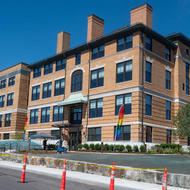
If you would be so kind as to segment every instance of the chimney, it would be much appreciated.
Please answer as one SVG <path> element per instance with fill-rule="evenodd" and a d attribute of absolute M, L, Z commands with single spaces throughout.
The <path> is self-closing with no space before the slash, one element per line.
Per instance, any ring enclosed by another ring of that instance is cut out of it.
<path fill-rule="evenodd" d="M 102 37 L 104 34 L 104 20 L 92 14 L 93 15 L 89 15 L 88 17 L 88 21 L 87 36 L 87 42 L 89 42 L 98 38 Z"/>
<path fill-rule="evenodd" d="M 131 25 L 133 25 L 137 23 L 142 23 L 150 28 L 152 28 L 152 14 L 153 10 L 151 6 L 147 4 L 144 4 L 131 10 Z"/>
<path fill-rule="evenodd" d="M 66 32 L 63 31 L 57 34 L 57 54 L 59 54 L 70 48 L 70 34 Z"/>

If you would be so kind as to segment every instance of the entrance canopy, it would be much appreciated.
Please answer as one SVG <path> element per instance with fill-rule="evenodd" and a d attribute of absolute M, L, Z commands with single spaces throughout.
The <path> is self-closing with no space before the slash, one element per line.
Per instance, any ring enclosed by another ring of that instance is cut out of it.
<path fill-rule="evenodd" d="M 83 94 L 81 93 L 77 93 L 79 94 L 73 94 L 69 96 L 70 97 L 66 99 L 59 104 L 60 105 L 68 105 L 80 103 L 87 103 L 88 101 L 87 102 L 87 97 L 83 96 Z"/>

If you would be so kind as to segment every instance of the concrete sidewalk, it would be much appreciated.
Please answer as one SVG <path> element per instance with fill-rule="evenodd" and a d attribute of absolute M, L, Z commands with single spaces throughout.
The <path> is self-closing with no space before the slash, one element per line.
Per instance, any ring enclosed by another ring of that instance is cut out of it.
<path fill-rule="evenodd" d="M 71 171 L 67 171 L 67 179 L 74 180 L 80 182 L 94 184 L 100 183 L 108 186 L 109 188 L 110 178 L 111 177 L 107 177 L 93 174 L 89 174 Z M 161 190 L 163 186 L 149 183 L 139 182 L 121 179 L 116 178 L 115 181 L 115 185 L 119 190 L 119 187 L 133 188 L 141 190 L 148 190 L 146 189 L 155 190 Z M 25 169 L 29 172 L 46 175 L 61 178 L 63 170 L 59 169 L 49 168 L 43 166 L 39 166 L 27 165 L 27 169 Z M 21 172 L 17 174 L 19 175 L 21 174 L 22 166 L 22 164 L 6 161 L 0 161 L 0 166 L 2 167 L 16 169 L 20 171 Z M 182 188 L 168 186 L 168 190 L 184 190 L 186 189 Z"/>

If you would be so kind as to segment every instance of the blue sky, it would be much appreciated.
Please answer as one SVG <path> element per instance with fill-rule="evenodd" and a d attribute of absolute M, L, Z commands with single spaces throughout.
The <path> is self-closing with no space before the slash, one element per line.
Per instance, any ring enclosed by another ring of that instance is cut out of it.
<path fill-rule="evenodd" d="M 71 48 L 85 42 L 87 37 L 87 16 L 93 13 L 105 20 L 105 35 L 116 29 L 130 24 L 130 10 L 135 7 L 144 3 L 149 3 L 153 8 L 153 29 L 163 35 L 170 34 L 176 32 L 181 32 L 190 38 L 190 29 L 189 25 L 190 21 L 190 0 L 111 0 L 96 0 L 92 1 L 86 0 L 29 0 L 0 0 L 0 70 L 18 63 L 23 62 L 30 64 L 45 58 L 56 54 L 56 47 L 57 33 L 63 30 L 71 34 Z"/>

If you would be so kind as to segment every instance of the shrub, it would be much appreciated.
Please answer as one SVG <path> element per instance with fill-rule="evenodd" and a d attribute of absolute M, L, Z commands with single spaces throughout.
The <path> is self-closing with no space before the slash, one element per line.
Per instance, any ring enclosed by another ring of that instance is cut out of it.
<path fill-rule="evenodd" d="M 90 149 L 93 150 L 94 150 L 95 146 L 94 144 L 90 144 Z"/>
<path fill-rule="evenodd" d="M 145 152 L 146 150 L 145 145 L 141 145 L 140 148 L 140 152 Z"/>
<path fill-rule="evenodd" d="M 88 144 L 84 144 L 83 146 L 87 151 L 89 147 L 89 145 Z"/>
<path fill-rule="evenodd" d="M 78 144 L 78 147 L 77 145 L 78 150 L 81 150 L 83 146 L 82 144 Z"/>
<path fill-rule="evenodd" d="M 109 145 L 108 144 L 104 144 L 104 150 L 107 151 L 109 150 Z"/>
<path fill-rule="evenodd" d="M 126 145 L 126 148 L 127 152 L 132 152 L 132 148 L 131 145 Z"/>
<path fill-rule="evenodd" d="M 124 145 L 120 145 L 120 152 L 123 152 L 125 148 Z"/>
<path fill-rule="evenodd" d="M 139 149 L 137 145 L 134 145 L 133 148 L 134 153 L 135 152 L 139 152 Z"/>
<path fill-rule="evenodd" d="M 121 152 L 126 148 L 122 145 L 117 145 L 116 144 L 115 149 L 117 152 Z"/>
<path fill-rule="evenodd" d="M 113 151 L 114 149 L 114 145 L 110 144 L 112 145 L 109 145 L 109 151 Z"/>
<path fill-rule="evenodd" d="M 101 145 L 99 144 L 95 144 L 95 150 L 101 150 Z"/>

